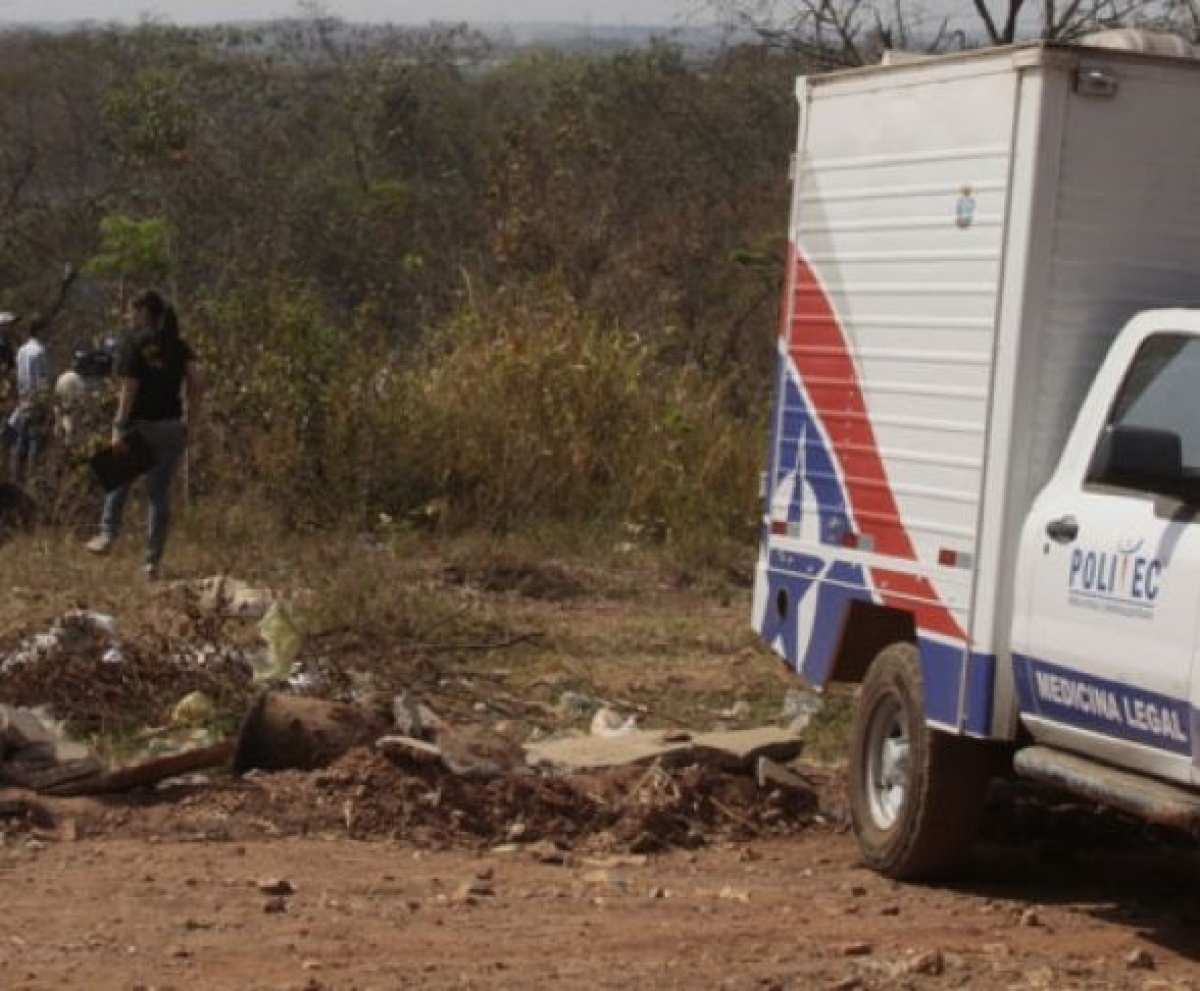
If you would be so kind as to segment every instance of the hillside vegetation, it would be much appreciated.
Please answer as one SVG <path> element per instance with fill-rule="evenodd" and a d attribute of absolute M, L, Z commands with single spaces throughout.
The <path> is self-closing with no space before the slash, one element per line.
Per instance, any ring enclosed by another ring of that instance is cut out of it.
<path fill-rule="evenodd" d="M 318 18 L 271 37 L 144 26 L 136 30 L 0 35 L 0 308 L 36 310 L 68 259 L 88 273 L 53 333 L 60 363 L 74 342 L 111 330 L 118 297 L 143 284 L 160 285 L 178 301 L 185 334 L 200 350 L 214 388 L 195 445 L 188 486 L 199 500 L 267 506 L 276 525 L 520 529 L 541 525 L 616 524 L 704 557 L 728 538 L 751 544 L 785 233 L 797 59 L 736 47 L 698 64 L 668 44 L 599 57 L 535 51 L 499 60 L 484 39 L 464 29 L 349 34 Z"/>

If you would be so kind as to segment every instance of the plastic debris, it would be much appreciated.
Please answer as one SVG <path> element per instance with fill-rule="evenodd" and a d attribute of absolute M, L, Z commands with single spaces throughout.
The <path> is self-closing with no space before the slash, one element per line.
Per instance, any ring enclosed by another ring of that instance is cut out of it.
<path fill-rule="evenodd" d="M 115 664 L 121 661 L 117 639 L 117 625 L 115 619 L 107 614 L 85 610 L 72 610 L 56 620 L 49 630 L 29 636 L 0 661 L 0 674 L 7 674 L 25 665 L 49 659 L 64 660 L 74 653 L 86 652 L 98 646 L 103 649 L 105 660 Z"/>
<path fill-rule="evenodd" d="M 618 737 L 627 735 L 637 729 L 637 717 L 633 715 L 623 719 L 616 710 L 608 706 L 602 706 L 594 714 L 591 724 L 591 732 L 593 736 L 612 737 Z"/>
<path fill-rule="evenodd" d="M 266 659 L 258 659 L 259 663 L 251 662 L 254 667 L 254 678 L 255 682 L 279 681 L 300 678 L 306 673 L 293 671 L 293 666 L 302 644 L 302 635 L 290 610 L 279 602 L 274 602 L 268 610 L 259 625 L 259 631 L 267 645 Z"/>
<path fill-rule="evenodd" d="M 199 606 L 208 611 L 246 619 L 263 619 L 278 598 L 277 594 L 270 589 L 256 588 L 241 580 L 226 576 L 214 576 L 204 579 L 183 583 L 197 598 Z"/>
<path fill-rule="evenodd" d="M 393 697 L 392 708 L 394 724 L 399 736 L 420 739 L 426 739 L 432 727 L 427 727 L 421 713 L 421 705 L 406 692 L 401 692 Z"/>
<path fill-rule="evenodd" d="M 171 722 L 176 725 L 199 725 L 210 721 L 215 716 L 215 707 L 212 701 L 203 691 L 193 691 L 181 699 L 175 706 L 172 712 Z"/>
<path fill-rule="evenodd" d="M 558 710 L 564 717 L 572 719 L 586 717 L 596 709 L 598 702 L 593 698 L 585 694 L 567 689 L 560 696 L 558 702 Z"/>
<path fill-rule="evenodd" d="M 805 689 L 793 688 L 788 690 L 784 698 L 781 709 L 781 719 L 787 722 L 793 732 L 800 733 L 804 731 L 813 717 L 822 709 L 824 703 L 822 698 L 814 692 Z"/>

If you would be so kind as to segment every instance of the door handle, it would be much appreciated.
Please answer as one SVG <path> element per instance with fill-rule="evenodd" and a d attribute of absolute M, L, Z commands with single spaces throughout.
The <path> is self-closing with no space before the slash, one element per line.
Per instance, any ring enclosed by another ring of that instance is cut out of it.
<path fill-rule="evenodd" d="M 1069 543 L 1075 540 L 1079 531 L 1079 524 L 1072 516 L 1066 516 L 1050 521 L 1046 526 L 1046 533 L 1053 540 L 1059 543 Z"/>

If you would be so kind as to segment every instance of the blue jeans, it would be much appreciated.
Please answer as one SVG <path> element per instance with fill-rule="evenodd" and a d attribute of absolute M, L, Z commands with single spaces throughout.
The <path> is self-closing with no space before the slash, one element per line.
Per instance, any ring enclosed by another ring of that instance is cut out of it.
<path fill-rule="evenodd" d="M 145 476 L 149 507 L 147 541 L 145 560 L 148 565 L 157 565 L 162 558 L 170 523 L 170 491 L 172 479 L 187 445 L 187 425 L 178 419 L 157 421 L 134 421 L 130 427 L 142 435 L 155 455 L 155 464 Z M 123 515 L 131 483 L 110 491 L 105 498 L 100 527 L 102 533 L 114 541 L 119 534 Z"/>
<path fill-rule="evenodd" d="M 9 422 L 12 429 L 10 457 L 10 480 L 18 485 L 23 482 L 26 470 L 37 461 L 45 447 L 46 435 L 45 425 L 42 417 L 34 412 L 18 412 Z"/>

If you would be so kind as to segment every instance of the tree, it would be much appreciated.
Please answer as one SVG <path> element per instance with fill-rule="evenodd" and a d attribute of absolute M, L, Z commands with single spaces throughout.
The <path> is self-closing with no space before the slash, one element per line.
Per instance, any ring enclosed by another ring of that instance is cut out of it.
<path fill-rule="evenodd" d="M 1194 43 L 1200 42 L 1200 0 L 1164 0 L 1162 14 L 1154 26 L 1179 34 Z"/>
<path fill-rule="evenodd" d="M 708 0 L 707 5 L 731 29 L 750 33 L 764 43 L 799 55 L 820 69 L 858 65 L 874 61 L 884 48 L 920 49 L 931 53 L 986 44 L 1009 44 L 1025 36 L 1064 43 L 1093 31 L 1145 22 L 1163 26 L 1163 11 L 1171 11 L 1179 27 L 1189 24 L 1192 31 L 1200 31 L 1200 0 L 1093 0 L 1039 0 L 1021 0 L 972 0 L 967 18 L 938 17 L 929 23 L 929 5 L 906 4 L 900 0 Z"/>
<path fill-rule="evenodd" d="M 171 267 L 171 230 L 169 224 L 161 218 L 138 220 L 122 214 L 111 214 L 100 221 L 100 251 L 88 261 L 85 269 L 90 273 L 127 279 L 160 280 L 169 274 Z"/>

